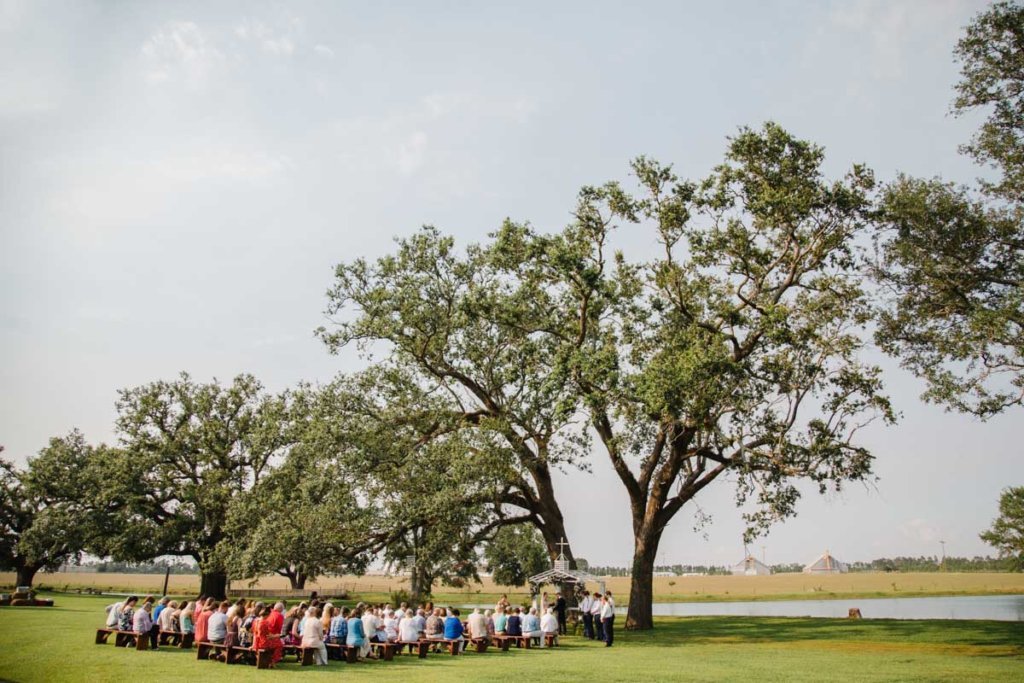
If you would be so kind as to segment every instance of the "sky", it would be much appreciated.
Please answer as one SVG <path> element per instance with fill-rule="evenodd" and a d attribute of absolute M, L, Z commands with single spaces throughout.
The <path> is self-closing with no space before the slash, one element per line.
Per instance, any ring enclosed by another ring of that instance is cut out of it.
<path fill-rule="evenodd" d="M 681 176 L 699 178 L 721 160 L 729 134 L 771 120 L 827 149 L 826 172 L 837 177 L 856 162 L 866 163 L 883 181 L 900 172 L 970 183 L 979 171 L 956 151 L 982 119 L 948 115 L 958 70 L 951 53 L 964 25 L 985 5 L 967 0 L 808 2 L 321 2 L 0 2 L 0 439 L 6 457 L 22 463 L 54 437 L 79 427 L 92 442 L 112 441 L 117 390 L 188 372 L 199 381 L 251 372 L 274 391 L 363 367 L 355 350 L 332 357 L 312 333 L 321 324 L 335 264 L 389 253 L 395 239 L 430 224 L 466 243 L 482 240 L 508 216 L 549 232 L 565 226 L 580 186 L 628 178 L 628 161 L 642 153 L 672 164 Z M 808 488 L 795 518 L 777 526 L 749 550 L 770 563 L 808 562 L 827 549 L 842 560 L 941 554 L 991 554 L 977 535 L 992 522 L 1001 488 L 1024 483 L 1019 409 L 984 423 L 919 401 L 922 383 L 879 356 L 900 421 L 896 427 L 873 425 L 861 435 L 876 457 L 876 481 L 823 497 Z M 560 472 L 556 485 L 574 552 L 594 564 L 626 566 L 633 550 L 626 495 L 602 452 L 594 451 L 591 472 Z M 663 536 L 658 564 L 727 564 L 743 558 L 741 516 L 727 482 L 705 490 L 695 502 L 714 521 L 695 532 L 695 507 L 685 507 Z"/>

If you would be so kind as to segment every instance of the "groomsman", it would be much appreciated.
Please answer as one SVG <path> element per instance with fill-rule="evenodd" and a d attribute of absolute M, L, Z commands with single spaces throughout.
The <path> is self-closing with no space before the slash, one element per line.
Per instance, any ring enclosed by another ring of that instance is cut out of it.
<path fill-rule="evenodd" d="M 604 640 L 603 626 L 601 620 L 602 597 L 599 592 L 594 592 L 591 604 L 591 612 L 594 629 L 598 640 Z"/>
<path fill-rule="evenodd" d="M 589 639 L 594 639 L 593 616 L 591 612 L 592 603 L 592 599 L 589 593 L 586 593 L 579 605 L 580 612 L 583 620 L 584 636 Z"/>
<path fill-rule="evenodd" d="M 614 603 L 611 592 L 607 591 L 601 602 L 601 608 L 600 615 L 606 648 L 612 646 L 613 642 L 614 618 Z"/>

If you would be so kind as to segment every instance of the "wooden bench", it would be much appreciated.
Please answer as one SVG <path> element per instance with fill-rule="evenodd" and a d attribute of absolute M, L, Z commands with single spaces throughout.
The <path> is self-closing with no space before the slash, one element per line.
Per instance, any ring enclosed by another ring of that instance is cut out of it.
<path fill-rule="evenodd" d="M 401 650 L 401 645 L 395 642 L 375 643 L 375 642 L 370 643 L 371 651 L 375 653 L 376 657 L 384 661 L 392 661 L 395 653 Z"/>
<path fill-rule="evenodd" d="M 215 643 L 205 641 L 197 643 L 197 660 L 212 659 L 221 660 L 223 653 L 226 662 L 228 648 L 222 643 Z"/>
<path fill-rule="evenodd" d="M 398 641 L 399 651 L 407 647 L 410 654 L 415 651 L 419 659 L 426 659 L 431 641 L 424 639 L 415 641 Z"/>
<path fill-rule="evenodd" d="M 558 633 L 550 633 L 544 632 L 545 646 L 548 647 L 557 647 L 559 644 Z"/>
<path fill-rule="evenodd" d="M 528 636 L 519 635 L 517 636 L 505 636 L 512 642 L 514 642 L 517 648 L 521 647 L 527 649 L 531 649 L 531 644 L 532 638 Z"/>
<path fill-rule="evenodd" d="M 141 634 L 131 631 L 126 631 L 107 629 L 97 629 L 96 644 L 101 644 L 105 643 L 111 632 L 115 635 L 115 647 L 126 647 L 133 646 L 138 650 L 142 651 L 150 649 L 150 633 Z M 101 635 L 101 630 L 106 632 Z"/>
<path fill-rule="evenodd" d="M 478 653 L 485 653 L 490 643 L 488 637 L 481 637 L 479 638 L 466 638 L 467 643 L 467 650 L 471 644 L 474 651 Z"/>
<path fill-rule="evenodd" d="M 158 643 L 161 645 L 175 646 L 181 649 L 191 649 L 194 642 L 194 633 L 183 633 L 176 631 L 160 631 L 158 635 Z"/>
<path fill-rule="evenodd" d="M 508 652 L 510 644 L 515 637 L 502 634 L 491 636 L 491 638 L 495 643 L 495 644 L 499 646 L 502 652 Z"/>
<path fill-rule="evenodd" d="M 338 653 L 336 659 L 342 659 L 348 663 L 357 663 L 359 649 L 358 647 L 340 643 L 326 643 L 328 654 L 330 660 L 332 653 Z"/>
<path fill-rule="evenodd" d="M 271 668 L 273 653 L 273 649 L 258 649 L 248 646 L 231 646 L 226 648 L 225 659 L 226 664 L 242 664 L 255 665 L 259 669 L 267 669 Z"/>

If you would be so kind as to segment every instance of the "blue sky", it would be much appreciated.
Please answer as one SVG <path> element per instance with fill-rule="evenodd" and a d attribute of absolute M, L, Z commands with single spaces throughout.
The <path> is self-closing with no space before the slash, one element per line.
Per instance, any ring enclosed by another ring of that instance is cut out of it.
<path fill-rule="evenodd" d="M 771 119 L 826 148 L 832 175 L 863 161 L 885 180 L 899 171 L 969 182 L 978 171 L 955 151 L 980 121 L 947 114 L 957 70 L 951 51 L 963 27 L 984 4 L 964 1 L 513 3 L 28 2 L 0 0 L 0 387 L 0 442 L 17 462 L 38 451 L 49 437 L 79 426 L 94 441 L 111 440 L 116 390 L 187 371 L 200 380 L 251 371 L 274 390 L 361 367 L 355 352 L 331 358 L 311 333 L 320 323 L 334 263 L 386 253 L 395 238 L 430 223 L 466 242 L 482 239 L 507 216 L 549 231 L 564 226 L 580 185 L 627 178 L 629 159 L 643 153 L 673 164 L 680 175 L 699 177 L 721 160 L 727 135 Z M 871 427 L 863 437 L 876 453 L 879 482 L 823 499 L 808 491 L 798 518 L 776 528 L 764 541 L 769 562 L 808 561 L 828 547 L 841 559 L 940 553 L 939 539 L 956 555 L 989 552 L 976 536 L 993 518 L 1000 489 L 1024 481 L 1016 412 L 983 424 L 918 402 L 921 384 L 885 360 L 889 392 L 904 417 L 897 428 Z M 632 552 L 626 498 L 599 451 L 591 472 L 560 475 L 558 488 L 575 552 L 600 564 L 626 564 Z M 741 525 L 727 485 L 697 501 L 715 520 L 702 534 L 692 532 L 692 514 L 684 510 L 665 535 L 659 562 L 725 563 L 741 559 Z"/>

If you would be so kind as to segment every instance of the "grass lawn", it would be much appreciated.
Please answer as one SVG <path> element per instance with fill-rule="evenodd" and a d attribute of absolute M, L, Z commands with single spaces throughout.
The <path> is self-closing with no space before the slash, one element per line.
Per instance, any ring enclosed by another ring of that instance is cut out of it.
<path fill-rule="evenodd" d="M 195 652 L 164 648 L 153 653 L 93 644 L 95 628 L 103 623 L 105 598 L 55 595 L 56 608 L 0 607 L 0 679 L 12 681 L 118 681 L 133 680 L 274 681 L 346 679 L 370 681 L 385 675 L 393 680 L 438 681 L 508 679 L 517 681 L 653 681 L 710 680 L 815 681 L 838 679 L 860 681 L 905 681 L 1024 680 L 1024 622 L 844 620 L 723 617 L 659 618 L 656 631 L 636 634 L 617 631 L 615 647 L 607 648 L 576 637 L 565 638 L 563 647 L 550 650 L 472 653 L 456 658 L 434 654 L 426 661 L 404 656 L 392 662 L 371 662 L 352 665 L 332 661 L 328 667 L 302 668 L 290 662 L 273 671 L 196 660 Z"/>

